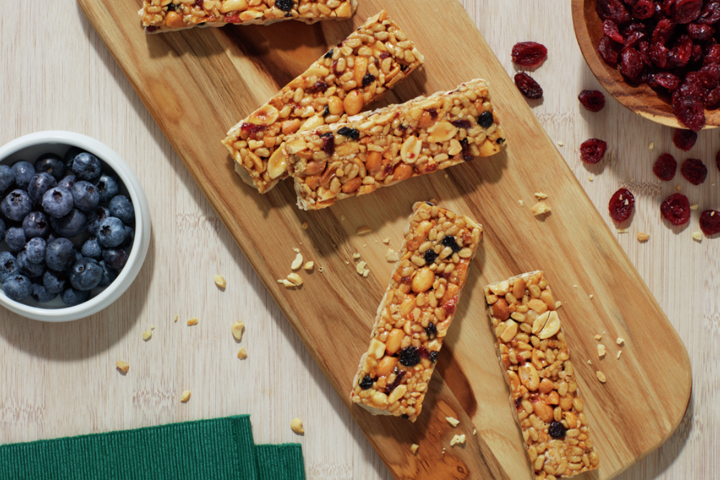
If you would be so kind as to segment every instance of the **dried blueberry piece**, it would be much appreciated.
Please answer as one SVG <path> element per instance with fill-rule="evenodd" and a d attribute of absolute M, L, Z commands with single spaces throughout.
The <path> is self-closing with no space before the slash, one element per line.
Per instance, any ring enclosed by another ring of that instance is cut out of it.
<path fill-rule="evenodd" d="M 439 352 L 437 351 L 432 351 L 430 354 L 430 361 L 433 363 L 437 362 L 438 356 L 439 356 Z"/>
<path fill-rule="evenodd" d="M 413 346 L 410 346 L 405 348 L 400 351 L 399 362 L 403 365 L 407 367 L 411 367 L 417 365 L 420 361 L 420 356 L 419 352 L 417 348 Z"/>
<path fill-rule="evenodd" d="M 452 248 L 453 253 L 457 253 L 458 252 L 462 249 L 457 243 L 455 239 L 455 237 L 448 235 L 443 238 L 442 242 L 441 242 L 443 246 Z"/>
<path fill-rule="evenodd" d="M 387 385 L 385 389 L 385 393 L 389 395 L 396 388 L 400 385 L 403 379 L 406 374 L 406 370 L 399 371 L 396 366 L 394 372 L 396 376 L 395 379 L 391 384 Z"/>
<path fill-rule="evenodd" d="M 331 49 L 322 57 L 326 59 L 332 58 L 332 57 L 334 53 L 334 49 Z"/>
<path fill-rule="evenodd" d="M 369 73 L 366 73 L 363 78 L 362 81 L 362 87 L 366 87 L 376 80 L 375 76 Z"/>
<path fill-rule="evenodd" d="M 432 249 L 430 249 L 426 251 L 424 255 L 424 259 L 427 265 L 433 264 L 438 256 L 438 254 Z"/>
<path fill-rule="evenodd" d="M 560 439 L 566 437 L 566 430 L 562 423 L 553 420 L 549 427 L 548 432 L 550 436 L 556 439 Z"/>
<path fill-rule="evenodd" d="M 275 6 L 279 9 L 286 12 L 290 12 L 292 9 L 294 4 L 293 0 L 276 0 Z"/>
<path fill-rule="evenodd" d="M 430 322 L 428 326 L 425 330 L 428 337 L 431 340 L 435 339 L 437 335 L 437 329 L 435 324 Z"/>
<path fill-rule="evenodd" d="M 167 5 L 167 11 L 175 11 L 177 6 L 172 3 L 171 3 Z"/>
<path fill-rule="evenodd" d="M 360 380 L 359 385 L 363 390 L 366 390 L 372 387 L 373 383 L 373 380 L 371 376 L 367 375 Z"/>
<path fill-rule="evenodd" d="M 327 104 L 324 108 L 322 115 L 324 117 L 328 116 L 330 113 L 329 107 Z"/>
<path fill-rule="evenodd" d="M 467 130 L 471 129 L 473 127 L 472 126 L 469 120 L 462 119 L 460 120 L 455 120 L 450 122 L 453 126 Z"/>
<path fill-rule="evenodd" d="M 356 140 L 360 137 L 360 132 L 356 129 L 354 129 L 346 127 L 342 127 L 336 132 L 339 134 L 351 139 L 352 140 Z"/>

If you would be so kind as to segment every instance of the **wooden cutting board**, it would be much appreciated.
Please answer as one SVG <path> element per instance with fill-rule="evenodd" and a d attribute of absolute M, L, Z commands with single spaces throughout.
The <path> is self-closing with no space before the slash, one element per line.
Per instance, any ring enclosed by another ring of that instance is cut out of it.
<path fill-rule="evenodd" d="M 558 299 L 564 303 L 560 310 L 601 463 L 600 471 L 586 478 L 611 478 L 665 441 L 679 425 L 689 401 L 691 382 L 690 362 L 683 344 L 597 211 L 474 25 L 457 0 L 362 0 L 353 22 L 307 25 L 291 22 L 268 26 L 208 28 L 145 37 L 136 14 L 141 0 L 77 0 L 149 110 L 321 368 L 397 479 L 530 478 L 531 473 L 511 411 L 484 309 L 482 286 L 526 271 L 544 269 Z M 449 89 L 476 76 L 487 79 L 510 145 L 500 154 L 409 181 L 367 196 L 341 201 L 331 208 L 317 212 L 299 212 L 290 181 L 261 197 L 233 173 L 233 162 L 220 142 L 228 128 L 253 110 L 366 19 L 384 8 L 400 23 L 426 57 L 425 66 L 388 95 L 384 102 L 406 101 L 418 95 Z M 442 205 L 470 216 L 484 225 L 485 233 L 455 320 L 445 344 L 420 419 L 414 424 L 399 418 L 378 418 L 349 403 L 348 394 L 360 355 L 366 350 L 377 306 L 389 280 L 392 265 L 385 260 L 385 237 L 396 250 L 413 202 L 434 198 Z M 314 273 L 301 273 L 306 282 L 299 290 L 287 290 L 275 282 L 289 273 L 295 246 L 317 265 Z M 531 215 L 535 192 L 548 192 L 552 213 L 543 220 Z M 368 278 L 357 275 L 352 255 L 358 251 L 372 270 Z M 594 335 L 601 333 L 609 352 L 604 360 L 598 359 Z M 449 439 L 462 432 L 468 436 L 466 445 L 450 448 Z M 355 234 L 359 226 L 370 226 L 374 232 L 361 237 Z M 457 429 L 446 422 L 447 415 L 460 419 Z M 606 385 L 596 379 L 596 369 L 608 376 Z M 409 452 L 412 443 L 421 445 L 417 456 Z M 617 336 L 626 339 L 622 348 L 614 344 Z M 498 21 L 511 22 L 512 11 Z"/>

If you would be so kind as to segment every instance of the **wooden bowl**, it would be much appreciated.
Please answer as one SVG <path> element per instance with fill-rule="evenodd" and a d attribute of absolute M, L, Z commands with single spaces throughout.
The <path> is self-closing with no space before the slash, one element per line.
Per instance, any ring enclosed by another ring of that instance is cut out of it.
<path fill-rule="evenodd" d="M 607 64 L 599 54 L 597 47 L 603 35 L 602 21 L 595 11 L 596 0 L 571 0 L 572 15 L 575 34 L 582 53 L 591 71 L 603 87 L 617 100 L 625 107 L 643 117 L 666 126 L 687 129 L 681 125 L 673 113 L 670 103 L 670 97 L 659 95 L 646 84 L 635 87 L 626 83 L 618 69 Z M 705 110 L 705 128 L 715 128 L 720 126 L 720 110 Z"/>

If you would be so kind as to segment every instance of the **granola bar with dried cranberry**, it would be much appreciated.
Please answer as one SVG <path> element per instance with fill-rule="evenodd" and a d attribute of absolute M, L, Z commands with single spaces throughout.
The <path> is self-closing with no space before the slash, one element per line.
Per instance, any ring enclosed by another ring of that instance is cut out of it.
<path fill-rule="evenodd" d="M 403 416 L 414 422 L 421 412 L 424 398 L 444 339 L 454 317 L 461 292 L 466 280 L 467 272 L 482 236 L 482 227 L 469 218 L 425 201 L 414 204 L 407 233 L 389 285 L 381 302 L 372 332 L 370 347 L 361 359 L 358 371 L 354 379 L 351 394 L 352 401 L 375 414 Z"/>
<path fill-rule="evenodd" d="M 344 120 L 347 115 L 355 115 L 409 75 L 423 63 L 423 57 L 399 26 L 384 11 L 369 19 L 366 23 L 308 68 L 308 70 L 293 80 L 264 105 L 233 127 L 222 142 L 242 169 L 241 176 L 264 194 L 280 180 L 287 177 L 287 164 L 282 151 L 283 142 L 287 135 Z"/>
<path fill-rule="evenodd" d="M 552 291 L 541 270 L 517 276 L 508 280 L 486 286 L 484 290 L 488 311 L 497 340 L 496 345 L 500 359 L 511 393 L 510 397 L 523 437 L 529 460 L 537 480 L 568 477 L 598 468 L 599 460 L 591 439 L 583 403 L 580 398 L 574 368 L 561 326 Z"/>
<path fill-rule="evenodd" d="M 290 174 L 294 178 L 299 207 L 304 210 L 313 210 L 328 207 L 337 200 L 370 193 L 381 187 L 388 186 L 412 177 L 430 173 L 472 160 L 478 156 L 486 157 L 497 153 L 505 142 L 505 135 L 490 101 L 487 83 L 479 78 L 460 85 L 450 92 L 439 92 L 429 97 L 419 97 L 404 104 L 390 106 L 348 118 L 348 122 L 323 126 L 287 137 L 284 151 Z"/>

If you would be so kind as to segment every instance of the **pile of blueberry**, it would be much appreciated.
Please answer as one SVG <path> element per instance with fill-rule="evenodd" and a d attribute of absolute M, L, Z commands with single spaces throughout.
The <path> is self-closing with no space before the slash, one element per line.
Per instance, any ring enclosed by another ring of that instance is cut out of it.
<path fill-rule="evenodd" d="M 0 283 L 7 297 L 16 301 L 23 301 L 30 297 L 41 303 L 51 302 L 59 295 L 63 302 L 70 307 L 88 300 L 93 288 L 110 286 L 127 262 L 134 238 L 135 214 L 132 203 L 126 196 L 119 194 L 121 182 L 109 168 L 103 168 L 103 163 L 93 155 L 72 146 L 63 158 L 51 152 L 40 156 L 35 163 L 20 161 L 11 166 L 0 165 L 0 213 L 0 237 L 6 242 L 0 246 Z"/>

